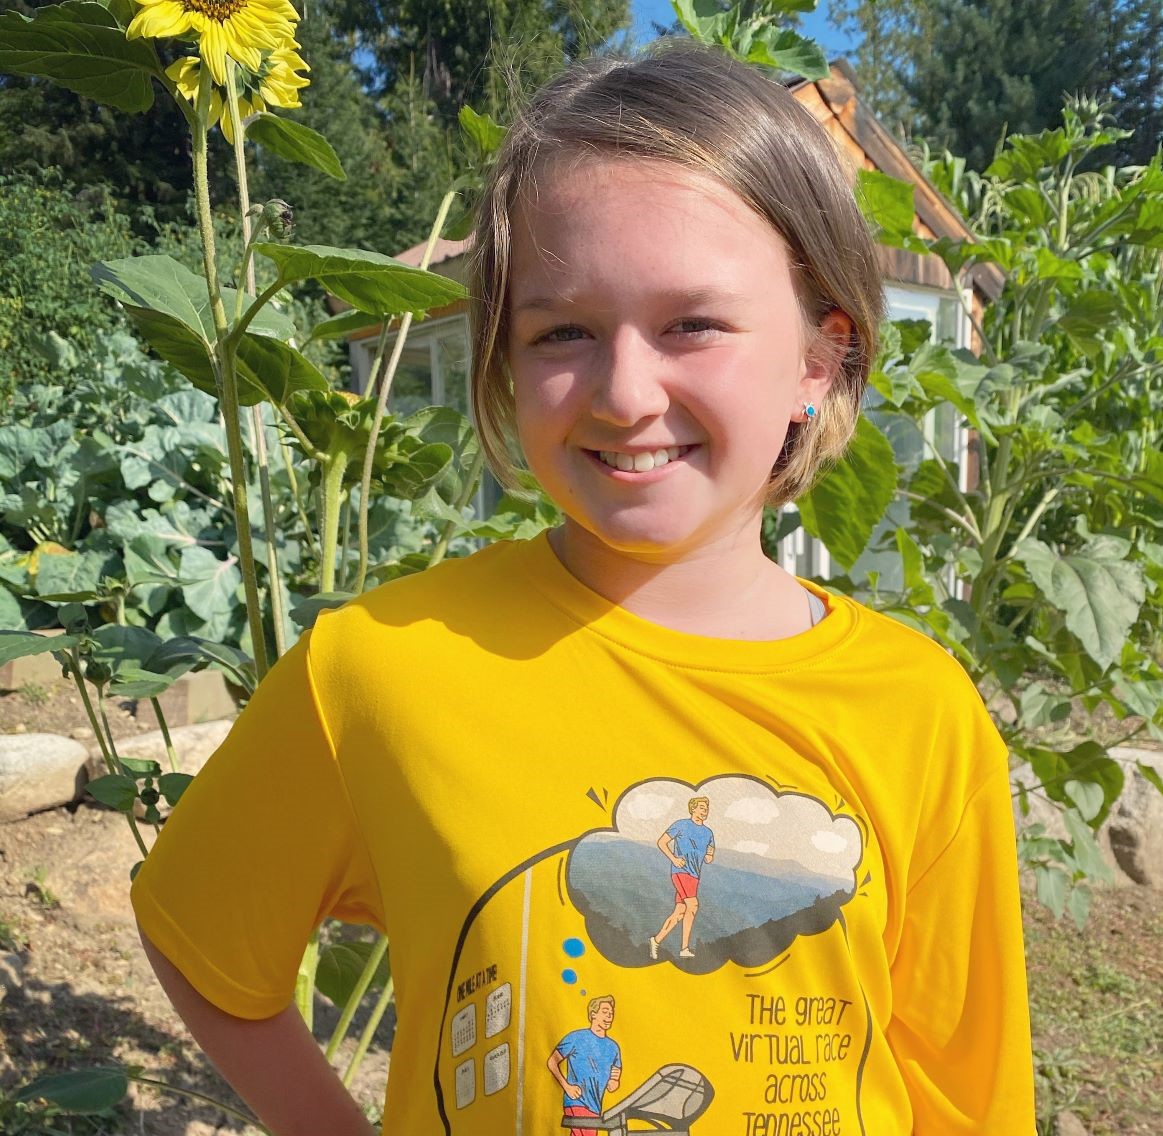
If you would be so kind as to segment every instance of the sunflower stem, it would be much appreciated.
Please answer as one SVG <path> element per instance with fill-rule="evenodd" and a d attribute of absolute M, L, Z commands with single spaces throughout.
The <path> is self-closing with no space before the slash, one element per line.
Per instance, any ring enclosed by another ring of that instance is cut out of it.
<path fill-rule="evenodd" d="M 369 559 L 369 536 L 368 521 L 371 484 L 378 438 L 386 412 L 386 407 L 392 383 L 412 321 L 412 312 L 403 314 L 387 370 L 381 383 L 375 412 L 364 458 L 360 488 L 360 504 L 358 518 L 358 537 L 359 559 L 357 577 L 352 591 L 357 595 L 362 593 L 366 581 Z M 423 270 L 427 269 L 456 194 L 456 190 L 451 190 L 443 197 L 434 222 L 419 267 Z M 381 334 L 381 351 L 387 332 L 386 325 Z M 371 381 L 375 379 L 374 369 Z"/>
<path fill-rule="evenodd" d="M 209 67 L 203 66 L 200 70 L 193 135 L 193 166 L 196 206 L 209 297 L 216 335 L 216 378 L 226 432 L 241 570 L 244 582 L 248 622 L 257 677 L 260 681 L 268 669 L 268 664 L 247 498 L 246 466 L 241 440 L 240 417 L 234 351 L 218 278 L 208 178 L 208 122 L 212 83 Z"/>
<path fill-rule="evenodd" d="M 233 59 L 227 57 L 226 64 L 228 113 L 231 121 L 244 248 L 237 284 L 234 323 L 238 324 L 242 315 L 244 298 L 252 299 L 256 291 L 253 247 L 262 229 L 261 222 L 251 231 L 250 214 L 251 208 L 245 152 L 245 141 L 235 79 L 237 67 Z M 268 452 L 265 437 L 265 417 L 261 403 L 250 408 L 255 457 L 258 470 L 263 512 L 264 527 L 276 658 L 285 652 L 284 603 L 283 588 L 275 536 L 273 499 L 271 489 Z"/>

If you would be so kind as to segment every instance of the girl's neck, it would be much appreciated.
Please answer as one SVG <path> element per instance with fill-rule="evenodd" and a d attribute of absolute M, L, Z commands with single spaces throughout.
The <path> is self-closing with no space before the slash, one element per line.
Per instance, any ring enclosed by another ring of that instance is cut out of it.
<path fill-rule="evenodd" d="M 665 557 L 614 550 L 583 528 L 569 521 L 549 535 L 551 547 L 565 568 L 585 586 L 628 611 L 648 621 L 670 629 L 713 638 L 761 641 L 784 639 L 810 629 L 812 621 L 805 591 L 796 579 L 763 555 L 758 531 L 741 532 L 683 554 L 669 554 Z"/>

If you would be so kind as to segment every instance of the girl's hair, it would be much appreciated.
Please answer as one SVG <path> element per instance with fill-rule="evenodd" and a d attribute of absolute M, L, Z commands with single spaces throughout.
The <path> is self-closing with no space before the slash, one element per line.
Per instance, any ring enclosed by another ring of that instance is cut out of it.
<path fill-rule="evenodd" d="M 804 493 L 822 467 L 840 457 L 853 434 L 870 365 L 875 353 L 883 293 L 874 247 L 830 137 L 787 89 L 718 50 L 683 43 L 631 61 L 598 57 L 573 66 L 541 89 L 510 128 L 486 183 L 475 227 L 469 279 L 473 351 L 472 402 L 484 453 L 502 484 L 513 487 L 514 399 L 506 358 L 513 208 L 539 170 L 563 157 L 665 161 L 720 181 L 773 226 L 786 242 L 807 338 L 830 310 L 840 310 L 852 320 L 853 331 L 834 384 L 809 424 L 792 424 L 772 476 L 767 502 L 777 506 Z"/>

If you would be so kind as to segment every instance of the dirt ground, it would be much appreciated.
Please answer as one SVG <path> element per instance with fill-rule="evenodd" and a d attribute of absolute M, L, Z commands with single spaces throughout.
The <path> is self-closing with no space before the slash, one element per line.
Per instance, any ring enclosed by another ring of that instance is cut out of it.
<path fill-rule="evenodd" d="M 0 827 L 0 986 L 4 954 L 23 974 L 0 1004 L 0 1134 L 28 1136 L 81 1133 L 103 1136 L 205 1136 L 256 1132 L 211 1104 L 134 1085 L 127 1101 L 105 1116 L 70 1119 L 17 1111 L 10 1094 L 40 1074 L 118 1063 L 141 1067 L 147 1076 L 244 1108 L 199 1053 L 156 984 L 137 940 L 128 903 L 128 868 L 138 857 L 123 816 L 91 805 L 53 810 Z M 1026 936 L 1042 1136 L 1053 1136 L 1055 1115 L 1067 1108 L 1082 1120 L 1091 1136 L 1156 1136 L 1163 1131 L 1163 893 L 1129 886 L 1097 892 L 1087 928 L 1079 933 L 1070 922 L 1057 922 L 1026 893 Z M 0 732 L 46 731 L 70 734 L 82 724 L 79 707 L 57 686 L 0 695 Z M 394 1019 L 389 1009 L 352 1091 L 373 1118 L 380 1113 Z M 336 1019 L 335 1010 L 319 998 L 315 1033 L 326 1039 Z M 139 732 L 130 706 L 112 714 L 115 735 Z M 339 1060 L 341 1068 L 364 1023 L 359 1017 Z"/>

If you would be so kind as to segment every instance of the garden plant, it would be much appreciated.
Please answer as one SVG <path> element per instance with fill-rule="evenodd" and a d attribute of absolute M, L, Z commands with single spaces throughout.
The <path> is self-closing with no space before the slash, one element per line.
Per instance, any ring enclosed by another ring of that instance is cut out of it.
<path fill-rule="evenodd" d="M 165 254 L 100 261 L 92 276 L 154 354 L 115 330 L 79 347 L 58 336 L 45 346 L 53 378 L 33 401 L 16 391 L 12 424 L 0 427 L 5 526 L 0 553 L 0 661 L 51 650 L 76 684 L 108 766 L 88 792 L 123 813 L 144 858 L 165 801 L 175 804 L 189 779 L 175 766 L 120 758 L 105 716 L 109 698 L 151 699 L 166 730 L 158 698 L 183 673 L 212 666 L 245 698 L 296 634 L 321 611 L 392 577 L 424 569 L 481 541 L 532 536 L 555 517 L 538 493 L 504 497 L 491 518 L 472 512 L 484 463 L 469 421 L 445 406 L 402 417 L 389 412 L 392 383 L 412 321 L 463 296 L 459 284 L 425 271 L 437 239 L 456 230 L 456 197 L 470 196 L 477 171 L 467 170 L 442 199 L 419 270 L 370 251 L 293 244 L 294 203 L 249 201 L 247 159 L 255 147 L 343 179 L 342 161 L 323 136 L 276 113 L 297 106 L 310 72 L 295 40 L 297 13 L 286 0 L 252 0 L 246 7 L 175 0 L 67 0 L 34 16 L 0 15 L 0 71 L 43 77 L 129 114 L 149 108 L 159 87 L 179 107 L 190 132 L 201 271 Z M 1057 746 L 1050 730 L 1076 707 L 1107 706 L 1125 727 L 1117 743 L 1146 730 L 1163 740 L 1162 547 L 1154 538 L 1163 508 L 1161 460 L 1163 165 L 1105 170 L 1101 153 L 1118 138 L 1095 105 L 1072 102 L 1061 129 L 1009 140 L 983 178 L 970 178 L 950 159 L 929 162 L 928 172 L 971 219 L 975 239 L 926 241 L 914 235 L 911 189 L 875 173 L 860 176 L 866 209 L 885 243 L 942 259 L 954 276 L 986 266 L 1002 284 L 977 326 L 975 351 L 932 344 L 929 325 L 887 325 L 872 382 L 879 401 L 846 459 L 801 502 L 798 519 L 847 568 L 876 540 L 899 552 L 905 586 L 890 591 L 875 578 L 830 580 L 936 638 L 959 658 L 983 692 L 1012 706 L 1006 741 L 1034 773 L 1028 789 L 1061 808 L 1066 837 L 1028 829 L 1020 848 L 1049 907 L 1085 919 L 1088 880 L 1106 873 L 1093 836 L 1122 790 L 1125 770 L 1097 739 Z M 785 22 L 815 0 L 739 4 L 728 10 L 697 0 L 675 0 L 675 14 L 690 35 L 718 43 L 757 65 L 818 79 L 828 72 L 822 52 Z M 316 989 L 342 1008 L 326 1054 L 334 1058 L 368 992 L 374 1005 L 343 1078 L 349 1083 L 393 994 L 387 943 L 316 942 L 304 957 L 296 1001 L 308 1022 Z M 142 1070 L 103 1069 L 39 1080 L 20 1095 L 79 1112 L 105 1110 L 124 1096 L 129 1078 L 156 1085 Z M 971 428 L 974 482 L 932 446 L 918 467 L 897 467 L 887 433 L 916 430 L 932 412 L 950 413 Z M 239 230 L 215 228 L 208 167 L 208 133 L 220 128 L 233 148 Z M 380 326 L 371 376 L 360 393 L 337 388 L 326 350 L 346 334 Z M 466 107 L 459 117 L 480 170 L 503 135 L 502 126 Z M 325 318 L 296 291 L 309 281 L 347 307 Z M 894 499 L 910 502 L 906 524 L 877 525 Z"/>

